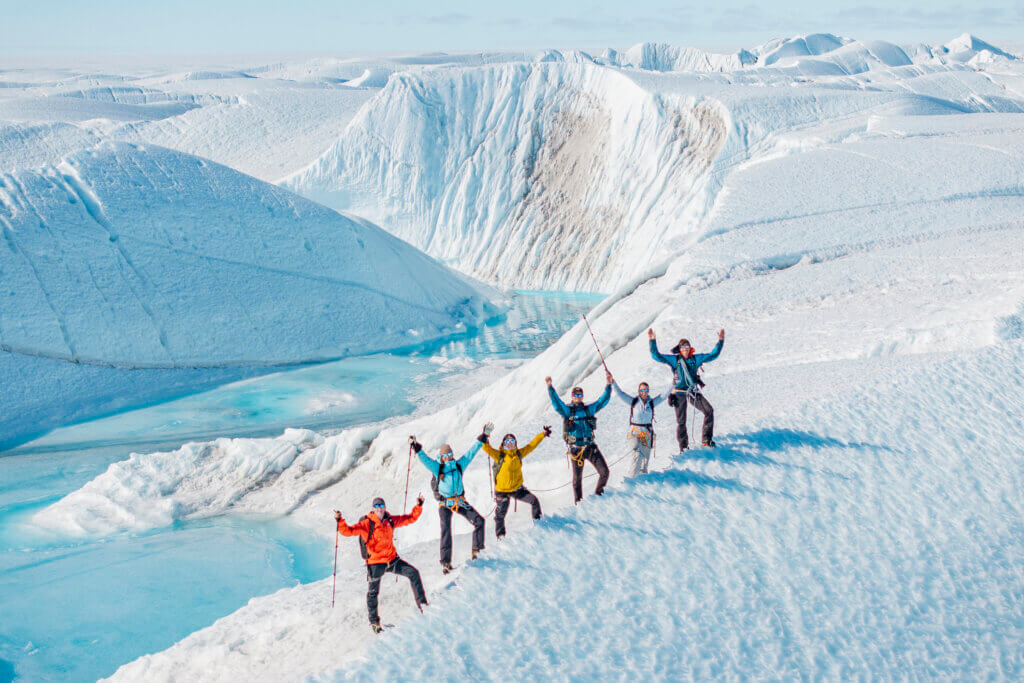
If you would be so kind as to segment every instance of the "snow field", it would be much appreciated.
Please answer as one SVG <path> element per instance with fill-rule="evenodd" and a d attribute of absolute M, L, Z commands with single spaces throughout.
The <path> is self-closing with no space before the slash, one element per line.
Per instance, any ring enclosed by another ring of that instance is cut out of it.
<path fill-rule="evenodd" d="M 315 198 L 358 209 L 437 256 L 489 279 L 542 286 L 577 282 L 616 289 L 589 317 L 618 380 L 627 389 L 646 379 L 659 391 L 669 372 L 649 359 L 645 329 L 653 324 L 663 351 L 685 334 L 703 352 L 725 327 L 726 351 L 706 372 L 722 447 L 667 459 L 672 419 L 668 408 L 659 409 L 660 470 L 569 511 L 567 489 L 541 494 L 547 517 L 534 530 L 524 509 L 513 515 L 511 536 L 499 548 L 489 534 L 486 557 L 458 577 L 441 578 L 436 565 L 437 522 L 429 502 L 423 520 L 399 532 L 399 550 L 421 568 L 435 606 L 424 619 L 413 613 L 407 586 L 385 580 L 382 615 L 401 626 L 378 641 L 366 629 L 363 572 L 350 539 L 336 610 L 328 608 L 326 580 L 260 598 L 166 650 L 121 667 L 118 679 L 350 677 L 546 678 L 719 677 L 1019 677 L 1021 629 L 1021 319 L 1024 302 L 1020 114 L 1024 85 L 1018 61 L 965 39 L 941 48 L 897 48 L 824 36 L 806 36 L 753 50 L 756 62 L 726 73 L 657 73 L 676 57 L 668 50 L 642 67 L 608 68 L 581 54 L 549 54 L 536 63 L 441 67 L 392 75 L 324 155 L 286 184 Z M 546 352 L 438 411 L 327 435 L 191 444 L 177 453 L 134 456 L 37 516 L 37 522 L 96 536 L 226 513 L 286 515 L 329 540 L 334 506 L 356 520 L 378 494 L 400 509 L 412 432 L 433 452 L 446 441 L 462 452 L 488 419 L 526 440 L 544 424 L 559 426 L 542 387 L 549 373 L 561 392 L 582 383 L 591 401 L 603 387 L 603 372 L 585 328 L 578 324 Z M 556 488 L 569 478 L 558 437 L 526 461 L 529 488 Z M 615 399 L 600 417 L 600 441 L 610 463 L 622 456 L 626 407 Z M 484 455 L 467 474 L 468 498 L 486 513 L 489 493 Z M 413 462 L 409 499 L 429 491 L 427 472 Z M 466 523 L 456 520 L 456 562 L 467 553 Z"/>
<path fill-rule="evenodd" d="M 463 575 L 427 615 L 383 636 L 360 660 L 321 681 L 347 678 L 572 679 L 754 677 L 1018 677 L 1024 662 L 1017 644 L 1024 632 L 1020 601 L 1024 587 L 1024 544 L 1021 539 L 1024 432 L 1011 414 L 1024 384 L 1024 347 L 1017 341 L 981 352 L 972 361 L 953 356 L 884 364 L 886 374 L 858 364 L 871 383 L 847 388 L 835 399 L 780 408 L 774 417 L 739 426 L 732 421 L 719 449 L 690 451 L 658 464 L 665 467 L 566 513 L 550 516 L 536 530 L 490 552 Z M 813 381 L 813 371 L 787 372 L 790 387 Z M 949 364 L 957 365 L 956 381 L 950 382 Z"/>

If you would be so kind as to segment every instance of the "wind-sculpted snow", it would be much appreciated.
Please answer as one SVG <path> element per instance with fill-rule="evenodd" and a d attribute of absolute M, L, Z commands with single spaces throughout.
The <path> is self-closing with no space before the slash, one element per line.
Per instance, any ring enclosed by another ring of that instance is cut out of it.
<path fill-rule="evenodd" d="M 822 34 L 777 41 L 739 55 L 712 55 L 653 44 L 641 44 L 624 53 L 610 52 L 596 61 L 583 54 L 548 52 L 533 63 L 395 74 L 351 123 L 335 145 L 314 164 L 286 181 L 285 185 L 315 200 L 369 217 L 438 258 L 481 279 L 509 286 L 611 291 L 643 273 L 649 261 L 667 258 L 697 238 L 724 176 L 747 160 L 755 160 L 776 140 L 822 120 L 862 121 L 862 111 L 922 113 L 1024 112 L 1024 99 L 976 65 L 948 58 L 948 47 L 906 51 L 893 43 L 855 41 Z M 994 53 L 972 41 L 975 56 Z"/>
<path fill-rule="evenodd" d="M 136 385 L 119 372 L 107 374 L 87 396 L 33 395 L 59 376 L 78 373 L 79 364 L 120 369 L 175 369 L 267 366 L 315 361 L 415 343 L 451 333 L 479 319 L 486 301 L 462 278 L 364 220 L 348 218 L 230 169 L 165 149 L 105 143 L 34 171 L 19 171 L 0 177 L 0 220 L 5 248 L 0 251 L 5 307 L 0 327 L 5 382 L 17 380 L 18 392 L 6 392 L 0 416 L 0 442 L 60 419 L 63 403 L 78 405 L 91 396 L 101 413 L 103 400 Z M 162 375 L 153 376 L 154 390 L 179 382 Z M 63 362 L 40 364 L 23 356 Z"/>
<path fill-rule="evenodd" d="M 714 101 L 654 96 L 614 71 L 584 64 L 538 64 L 399 75 L 353 120 L 342 139 L 318 162 L 286 183 L 291 188 L 336 207 L 371 217 L 433 255 L 477 277 L 507 285 L 538 288 L 607 289 L 637 274 L 638 268 L 670 238 L 691 231 L 710 200 L 705 187 L 710 170 L 728 135 L 726 113 Z"/>

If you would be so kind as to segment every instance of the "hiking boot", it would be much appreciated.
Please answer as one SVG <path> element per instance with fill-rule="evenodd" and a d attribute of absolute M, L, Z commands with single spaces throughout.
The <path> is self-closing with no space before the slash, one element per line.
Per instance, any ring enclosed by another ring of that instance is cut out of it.
<path fill-rule="evenodd" d="M 379 622 L 371 622 L 370 626 L 374 634 L 380 634 L 383 630 L 383 628 Z"/>
<path fill-rule="evenodd" d="M 713 440 L 708 440 L 710 441 L 706 441 L 702 442 L 702 447 L 708 447 L 713 448 L 717 446 Z"/>
<path fill-rule="evenodd" d="M 471 560 L 476 560 L 479 555 L 480 551 L 479 549 L 473 549 L 471 555 Z"/>
<path fill-rule="evenodd" d="M 453 565 L 449 562 L 450 563 L 443 563 L 442 566 L 442 574 L 446 574 L 450 573 L 453 569 Z"/>

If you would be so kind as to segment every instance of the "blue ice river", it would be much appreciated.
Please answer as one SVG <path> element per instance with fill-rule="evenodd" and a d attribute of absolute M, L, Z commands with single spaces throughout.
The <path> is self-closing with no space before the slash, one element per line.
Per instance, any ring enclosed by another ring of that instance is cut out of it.
<path fill-rule="evenodd" d="M 601 299 L 593 295 L 521 292 L 508 314 L 460 337 L 404 351 L 309 366 L 234 383 L 172 401 L 57 430 L 0 457 L 0 680 L 95 680 L 143 654 L 158 651 L 244 605 L 250 597 L 322 578 L 330 572 L 331 549 L 283 519 L 247 519 L 230 516 L 185 523 L 140 534 L 125 534 L 88 541 L 55 538 L 36 531 L 28 521 L 35 512 L 80 487 L 131 452 L 175 449 L 186 441 L 223 436 L 256 436 L 278 434 L 287 426 L 330 430 L 413 412 L 416 401 L 466 366 L 493 359 L 533 357 L 549 345 Z"/>

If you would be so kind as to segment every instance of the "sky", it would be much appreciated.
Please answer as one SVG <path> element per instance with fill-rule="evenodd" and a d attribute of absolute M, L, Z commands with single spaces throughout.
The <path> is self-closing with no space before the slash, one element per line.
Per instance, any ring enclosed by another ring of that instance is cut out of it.
<path fill-rule="evenodd" d="M 177 0 L 146 2 L 142 0 L 47 0 L 39 2 L 0 0 L 0 55 L 231 54 L 265 52 L 377 52 L 626 47 L 645 40 L 712 48 L 732 49 L 760 44 L 773 38 L 821 31 L 861 39 L 880 39 L 898 42 L 945 42 L 967 31 L 991 42 L 1024 40 L 1024 0 L 982 0 L 978 3 L 950 3 L 943 0 L 868 0 L 863 3 L 832 3 L 821 0 L 778 0 L 774 1 L 725 0 L 680 2 L 669 0 L 518 0 L 511 2 L 452 0 L 401 2 L 394 0 Z"/>

